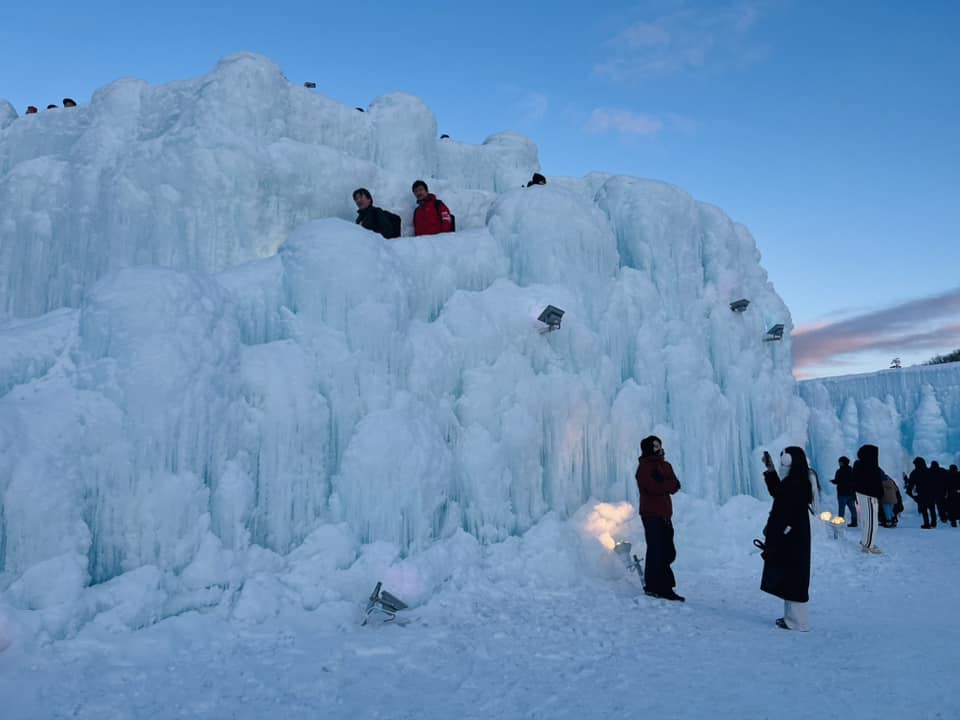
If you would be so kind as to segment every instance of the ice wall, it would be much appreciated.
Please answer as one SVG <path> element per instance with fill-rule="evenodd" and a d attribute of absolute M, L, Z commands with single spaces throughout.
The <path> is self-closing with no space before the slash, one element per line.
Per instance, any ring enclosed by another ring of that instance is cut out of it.
<path fill-rule="evenodd" d="M 864 443 L 880 446 L 881 464 L 890 475 L 899 479 L 902 472 L 912 470 L 912 459 L 918 456 L 948 464 L 960 461 L 960 362 L 889 370 L 875 373 L 810 380 L 799 383 L 800 394 L 810 407 L 809 439 L 812 455 L 822 474 L 832 477 L 839 456 L 844 454 L 853 459 L 857 448 Z"/>
<path fill-rule="evenodd" d="M 723 213 L 664 183 L 598 174 L 520 189 L 538 163 L 536 147 L 522 136 L 504 132 L 477 146 L 437 139 L 434 116 L 415 97 L 386 95 L 362 113 L 288 84 L 274 64 L 251 54 L 226 58 L 205 78 L 158 87 L 124 79 L 98 92 L 89 106 L 12 119 L 0 132 L 0 326 L 0 593 L 52 637 L 95 617 L 130 625 L 189 608 L 226 606 L 240 617 L 255 617 L 285 600 L 311 607 L 341 597 L 315 572 L 350 572 L 373 556 L 385 561 L 469 537 L 484 545 L 522 534 L 550 513 L 567 518 L 590 499 L 636 501 L 633 476 L 640 437 L 660 434 L 686 491 L 714 502 L 760 489 L 758 449 L 805 441 L 806 413 L 790 374 L 789 313 L 768 281 L 751 236 Z M 379 203 L 411 217 L 410 182 L 423 176 L 458 216 L 458 233 L 387 241 L 352 224 L 351 189 L 368 186 Z M 566 310 L 561 330 L 543 335 L 536 317 L 549 302 Z M 763 342 L 764 330 L 777 321 L 789 327 L 783 342 Z M 742 315 L 728 308 L 739 297 L 752 302 Z"/>

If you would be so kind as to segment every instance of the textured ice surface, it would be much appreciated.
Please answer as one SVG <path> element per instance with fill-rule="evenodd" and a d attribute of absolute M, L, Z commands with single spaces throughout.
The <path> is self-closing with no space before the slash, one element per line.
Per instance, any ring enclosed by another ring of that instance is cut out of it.
<path fill-rule="evenodd" d="M 800 393 L 810 408 L 809 440 L 813 457 L 822 472 L 832 477 L 839 456 L 845 454 L 853 459 L 858 446 L 867 443 L 879 445 L 881 466 L 898 481 L 902 472 L 912 470 L 913 457 L 920 456 L 948 465 L 960 461 L 960 362 L 883 371 L 875 373 L 812 380 L 799 383 Z"/>
<path fill-rule="evenodd" d="M 660 434 L 686 492 L 714 503 L 761 488 L 759 448 L 805 442 L 806 414 L 790 373 L 790 342 L 763 343 L 764 330 L 791 317 L 768 281 L 750 233 L 719 211 L 662 182 L 598 174 L 520 189 L 538 165 L 534 143 L 516 134 L 497 134 L 478 147 L 436 138 L 436 119 L 418 99 L 401 94 L 381 97 L 363 114 L 286 82 L 276 65 L 248 53 L 226 58 L 206 78 L 160 86 L 125 79 L 103 88 L 87 106 L 4 120 L 0 140 L 0 430 L 0 593 L 29 631 L 60 638 L 90 620 L 136 626 L 193 608 L 216 608 L 246 620 L 269 616 L 285 603 L 309 608 L 347 598 L 384 568 L 423 551 L 455 564 L 465 536 L 489 545 L 523 534 L 550 514 L 569 518 L 591 499 L 636 502 L 633 474 L 640 437 Z M 379 204 L 402 214 L 408 234 L 413 205 L 409 183 L 424 177 L 458 217 L 458 233 L 388 241 L 353 225 L 352 189 L 368 186 Z M 566 311 L 560 331 L 542 335 L 536 317 L 549 302 Z M 731 312 L 728 303 L 744 296 L 752 302 L 744 314 Z"/>

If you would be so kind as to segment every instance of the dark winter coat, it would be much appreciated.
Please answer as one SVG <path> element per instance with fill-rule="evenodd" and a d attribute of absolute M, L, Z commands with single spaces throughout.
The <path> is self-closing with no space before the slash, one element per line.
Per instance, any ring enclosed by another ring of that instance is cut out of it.
<path fill-rule="evenodd" d="M 960 520 L 960 471 L 952 469 L 948 471 L 947 484 L 947 506 L 951 521 Z"/>
<path fill-rule="evenodd" d="M 451 232 L 453 228 L 450 211 L 444 203 L 438 200 L 434 194 L 429 193 L 424 200 L 419 201 L 414 213 L 414 224 L 415 236 L 428 235 Z"/>
<path fill-rule="evenodd" d="M 939 467 L 929 467 L 919 487 L 919 496 L 922 501 L 933 503 L 938 502 L 942 502 L 946 496 L 947 484 L 949 473 L 945 468 Z"/>
<path fill-rule="evenodd" d="M 855 493 L 855 487 L 852 468 L 848 465 L 839 466 L 834 478 L 831 482 L 837 486 L 837 496 L 853 496 Z"/>
<path fill-rule="evenodd" d="M 915 469 L 910 473 L 906 488 L 907 494 L 915 499 L 919 500 L 921 495 L 921 488 L 925 485 L 925 480 L 928 470 L 926 467 L 915 467 Z"/>
<path fill-rule="evenodd" d="M 857 455 L 858 459 L 853 465 L 853 474 L 855 489 L 857 493 L 873 497 L 879 501 L 882 496 L 883 473 L 879 466 L 879 448 L 874 445 L 864 445 L 858 451 Z"/>
<path fill-rule="evenodd" d="M 659 517 L 668 519 L 672 518 L 672 506 L 671 495 L 679 491 L 680 484 L 670 463 L 661 456 L 652 455 L 640 457 L 635 476 L 640 494 L 639 515 L 646 517 Z"/>
<path fill-rule="evenodd" d="M 356 223 L 360 225 L 366 229 L 380 234 L 386 238 L 396 237 L 393 231 L 390 220 L 385 210 L 372 205 L 362 209 L 358 209 Z"/>
<path fill-rule="evenodd" d="M 809 479 L 795 474 L 781 480 L 775 471 L 764 472 L 764 478 L 773 500 L 773 505 L 765 528 L 763 532 L 765 549 L 763 553 L 764 564 L 761 585 L 763 591 L 791 602 L 808 602 L 811 560 L 811 544 L 810 513 L 811 485 Z"/>

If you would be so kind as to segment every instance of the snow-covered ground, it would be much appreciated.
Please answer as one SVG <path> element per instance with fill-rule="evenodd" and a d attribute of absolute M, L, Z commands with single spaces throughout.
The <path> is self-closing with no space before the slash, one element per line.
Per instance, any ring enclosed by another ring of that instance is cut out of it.
<path fill-rule="evenodd" d="M 82 632 L 78 637 L 39 648 L 10 647 L 0 658 L 0 692 L 4 720 L 47 718 L 582 718 L 637 717 L 682 718 L 812 718 L 827 715 L 848 718 L 957 718 L 958 706 L 956 609 L 960 600 L 960 527 L 923 531 L 913 506 L 903 515 L 900 528 L 879 530 L 880 557 L 860 554 L 855 530 L 839 541 L 830 540 L 815 521 L 810 634 L 774 628 L 783 603 L 759 591 L 760 558 L 751 552 L 750 539 L 759 533 L 768 503 L 739 497 L 716 511 L 682 496 L 678 505 L 678 589 L 689 598 L 684 605 L 646 598 L 593 537 L 599 533 L 584 513 L 569 522 L 546 519 L 522 539 L 492 547 L 451 575 L 429 601 L 404 613 L 412 619 L 406 626 L 359 627 L 362 602 L 285 615 L 260 624 L 242 625 L 192 611 L 135 632 Z M 621 530 L 634 535 L 640 527 L 631 512 Z M 578 552 L 569 552 L 571 532 L 581 538 Z M 618 507 L 609 515 L 625 518 Z"/>

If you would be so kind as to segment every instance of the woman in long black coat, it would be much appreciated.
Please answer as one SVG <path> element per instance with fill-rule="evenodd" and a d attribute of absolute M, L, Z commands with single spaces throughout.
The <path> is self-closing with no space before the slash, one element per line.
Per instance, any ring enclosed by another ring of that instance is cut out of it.
<path fill-rule="evenodd" d="M 763 572 L 760 589 L 784 600 L 784 615 L 775 621 L 780 628 L 809 631 L 808 611 L 811 558 L 811 537 L 810 516 L 815 494 L 815 482 L 803 450 L 791 445 L 780 454 L 781 470 L 778 474 L 769 455 L 764 453 L 765 472 L 764 478 L 773 500 L 773 505 L 764 531 Z"/>

